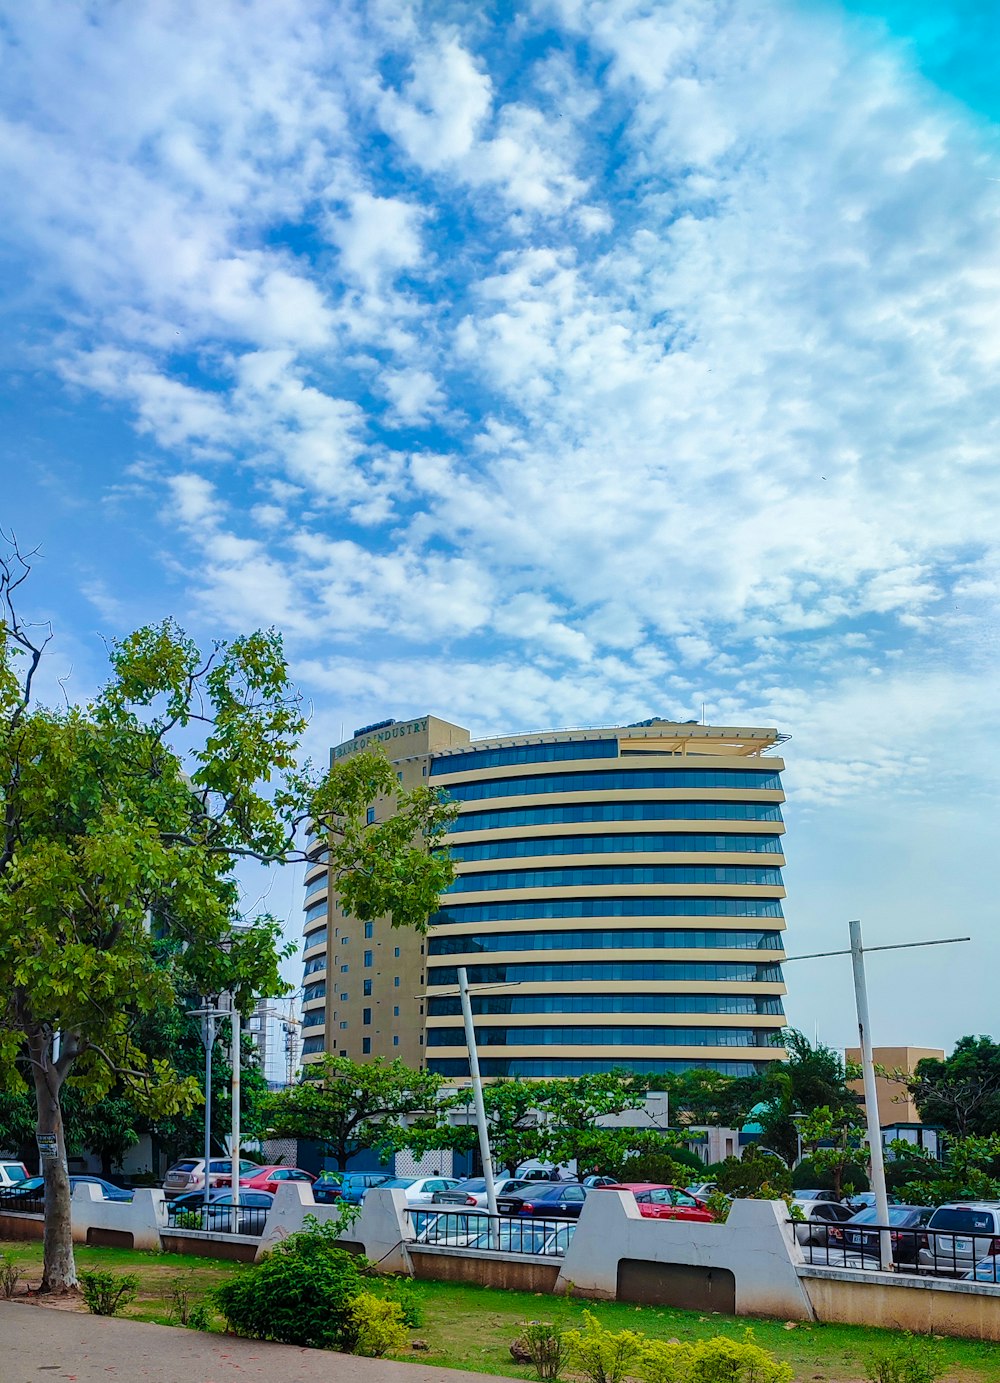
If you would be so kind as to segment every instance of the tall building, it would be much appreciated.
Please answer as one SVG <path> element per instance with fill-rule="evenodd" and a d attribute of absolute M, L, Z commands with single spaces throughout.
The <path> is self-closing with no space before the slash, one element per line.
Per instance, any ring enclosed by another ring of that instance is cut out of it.
<path fill-rule="evenodd" d="M 449 841 L 458 876 L 431 919 L 427 938 L 344 917 L 330 883 L 320 840 L 306 877 L 303 1064 L 327 1051 L 360 1060 L 369 1055 L 395 1056 L 460 1080 L 470 1072 L 457 993 L 457 966 L 467 966 L 483 1076 L 547 1077 L 622 1067 L 653 1074 L 707 1066 L 732 1075 L 747 1075 L 781 1057 L 783 930 L 781 760 L 771 753 L 785 737 L 770 729 L 719 727 L 653 720 L 622 727 L 522 734 L 472 742 L 468 730 L 431 716 L 366 727 L 331 752 L 333 761 L 377 744 L 385 749 L 404 788 L 428 781 L 461 803 Z M 390 804 L 375 804 L 373 819 Z"/>

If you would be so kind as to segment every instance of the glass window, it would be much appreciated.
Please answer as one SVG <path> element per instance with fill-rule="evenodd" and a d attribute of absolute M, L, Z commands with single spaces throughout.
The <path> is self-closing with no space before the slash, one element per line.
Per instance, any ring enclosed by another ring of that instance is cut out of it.
<path fill-rule="evenodd" d="M 399 1044 L 399 1039 L 398 1035 L 393 1035 L 393 1046 L 398 1048 Z"/>
<path fill-rule="evenodd" d="M 646 768 L 580 771 L 476 781 L 449 785 L 447 791 L 454 800 L 467 801 L 522 795 L 563 794 L 575 792 L 697 788 L 740 789 L 781 791 L 780 774 L 770 767 L 757 770 L 666 768 Z"/>
<path fill-rule="evenodd" d="M 364 935 L 365 939 L 372 939 L 373 935 L 373 923 L 369 921 L 364 924 Z"/>
<path fill-rule="evenodd" d="M 375 807 L 369 806 L 366 811 L 366 824 L 369 825 L 374 824 L 375 820 Z"/>
<path fill-rule="evenodd" d="M 782 983 L 781 965 L 718 961 L 593 961 L 509 962 L 467 966 L 469 982 L 490 984 L 524 982 L 530 983 L 609 981 L 675 981 L 769 983 Z M 430 969 L 427 979 L 428 985 L 454 987 L 458 982 L 456 966 L 441 966 Z"/>
<path fill-rule="evenodd" d="M 372 979 L 365 979 L 363 982 L 363 995 L 366 997 L 371 996 L 372 992 Z"/>
<path fill-rule="evenodd" d="M 667 1013 L 784 1015 L 780 996 L 748 993 L 720 994 L 690 993 L 675 994 L 607 993 L 594 992 L 581 994 L 480 994 L 471 996 L 472 1012 L 477 1015 L 489 1014 L 578 1013 Z M 462 1013 L 459 996 L 431 996 L 428 1011 L 432 1016 L 458 1016 Z"/>
<path fill-rule="evenodd" d="M 371 968 L 373 964 L 373 952 L 370 950 L 365 950 L 363 962 L 365 968 Z"/>
<path fill-rule="evenodd" d="M 304 925 L 308 925 L 312 921 L 326 918 L 328 911 L 328 901 L 324 900 L 312 904 L 304 911 Z"/>
<path fill-rule="evenodd" d="M 717 852 L 782 854 L 781 836 L 759 834 L 723 835 L 706 832 L 657 833 L 555 836 L 546 838 L 522 837 L 449 846 L 454 861 L 461 862 L 558 855 L 615 854 L 652 852 L 665 853 L 706 853 Z"/>
<path fill-rule="evenodd" d="M 399 959 L 400 955 L 400 949 L 398 946 L 394 948 L 394 957 Z"/>
<path fill-rule="evenodd" d="M 654 865 L 596 865 L 474 872 L 456 877 L 446 894 L 518 889 L 597 887 L 622 885 L 677 884 L 744 885 L 760 887 L 782 887 L 781 871 L 774 867 L 727 865 L 658 864 Z"/>
<path fill-rule="evenodd" d="M 445 754 L 433 759 L 431 765 L 431 776 L 459 773 L 500 766 L 564 760 L 580 760 L 594 758 L 618 758 L 618 739 L 550 742 L 509 746 Z"/>
<path fill-rule="evenodd" d="M 371 1017 L 372 1011 L 370 1007 L 363 1008 L 363 1025 L 371 1025 Z"/>
<path fill-rule="evenodd" d="M 340 997 L 341 1001 L 348 1002 L 348 992 L 341 992 Z"/>
<path fill-rule="evenodd" d="M 319 892 L 327 890 L 328 880 L 328 875 L 324 873 L 308 884 L 305 891 L 305 896 L 307 899 Z"/>
<path fill-rule="evenodd" d="M 429 955 L 479 954 L 495 951 L 606 949 L 707 949 L 782 950 L 784 933 L 778 931 L 749 929 L 725 930 L 695 928 L 677 929 L 623 929 L 602 930 L 556 930 L 540 932 L 496 932 L 477 935 L 448 935 L 431 937 L 429 944 Z"/>
<path fill-rule="evenodd" d="M 304 937 L 303 944 L 304 949 L 307 950 L 321 944 L 325 945 L 328 938 L 328 931 L 325 926 L 318 929 L 306 933 Z"/>
<path fill-rule="evenodd" d="M 393 1011 L 394 1017 L 399 1017 L 400 1012 L 399 1005 L 395 1005 Z"/>
<path fill-rule="evenodd" d="M 348 1027 L 348 1021 L 340 1021 L 340 1029 L 345 1031 Z"/>
<path fill-rule="evenodd" d="M 393 983 L 396 988 L 400 987 L 400 976 L 395 976 Z"/>
<path fill-rule="evenodd" d="M 635 896 L 631 897 L 561 898 L 474 904 L 452 904 L 431 916 L 431 926 L 502 921 L 528 921 L 558 918 L 672 916 L 779 918 L 783 916 L 780 900 L 768 898 L 697 897 L 681 898 Z"/>
<path fill-rule="evenodd" d="M 772 1052 L 776 1043 L 770 1039 L 780 1037 L 781 1027 L 768 1028 L 641 1026 L 616 1027 L 610 1026 L 493 1026 L 481 1027 L 477 1025 L 476 1034 L 479 1047 L 501 1046 L 532 1047 L 550 1045 L 568 1046 L 725 1047 L 761 1047 Z M 465 1047 L 464 1028 L 456 1027 L 431 1027 L 427 1034 L 427 1046 Z"/>
<path fill-rule="evenodd" d="M 325 1023 L 325 1009 L 322 1008 L 309 1011 L 304 1014 L 302 1021 L 302 1028 L 321 1026 Z"/>
<path fill-rule="evenodd" d="M 607 1072 L 607 1061 L 600 1058 L 575 1058 L 483 1057 L 480 1061 L 482 1075 L 492 1077 L 522 1077 L 528 1079 L 550 1078 Z M 767 1063 L 745 1060 L 662 1059 L 645 1057 L 634 1058 L 620 1057 L 615 1060 L 615 1068 L 642 1074 L 676 1074 L 695 1069 L 710 1069 L 732 1077 L 748 1077 L 763 1074 Z M 446 1077 L 469 1077 L 469 1062 L 467 1057 L 427 1059 L 426 1068 Z"/>
<path fill-rule="evenodd" d="M 362 1054 L 370 1054 L 371 1050 L 371 1041 L 370 1037 L 364 1037 L 362 1040 Z"/>
<path fill-rule="evenodd" d="M 345 963 L 340 966 L 340 973 L 349 973 L 349 965 Z"/>
<path fill-rule="evenodd" d="M 462 813 L 451 826 L 453 833 L 587 822 L 678 820 L 683 821 L 751 821 L 782 822 L 781 808 L 777 803 L 691 800 L 674 799 L 667 801 L 640 801 L 572 803 L 474 810 Z"/>
<path fill-rule="evenodd" d="M 302 1052 L 303 1056 L 319 1053 L 324 1050 L 324 1036 L 313 1036 L 304 1040 L 302 1047 Z"/>

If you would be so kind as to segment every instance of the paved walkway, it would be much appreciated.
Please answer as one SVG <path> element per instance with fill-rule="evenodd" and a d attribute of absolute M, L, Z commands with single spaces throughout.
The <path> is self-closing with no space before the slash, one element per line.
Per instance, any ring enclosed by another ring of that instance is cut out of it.
<path fill-rule="evenodd" d="M 45 1383 L 45 1379 L 80 1383 L 255 1383 L 401 1383 L 498 1383 L 495 1376 L 389 1361 L 365 1359 L 337 1353 L 241 1340 L 235 1338 L 25 1304 L 0 1302 L 0 1383 Z"/>

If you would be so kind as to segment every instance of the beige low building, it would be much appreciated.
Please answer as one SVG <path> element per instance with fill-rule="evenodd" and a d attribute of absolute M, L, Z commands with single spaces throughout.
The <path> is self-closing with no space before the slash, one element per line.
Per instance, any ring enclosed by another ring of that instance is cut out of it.
<path fill-rule="evenodd" d="M 873 1059 L 876 1069 L 876 1082 L 879 1124 L 884 1128 L 900 1125 L 912 1125 L 921 1123 L 919 1112 L 904 1080 L 878 1073 L 882 1071 L 912 1075 L 918 1062 L 926 1058 L 942 1060 L 946 1053 L 941 1049 L 902 1046 L 898 1047 L 873 1047 Z M 850 1063 L 860 1064 L 861 1058 L 860 1048 L 846 1048 L 845 1060 Z M 848 1084 L 864 1100 L 863 1082 L 859 1079 Z"/>
<path fill-rule="evenodd" d="M 702 1065 L 740 1076 L 782 1057 L 783 885 L 782 761 L 773 753 L 784 737 L 770 729 L 705 726 L 653 720 L 630 726 L 522 734 L 472 741 L 466 729 L 430 715 L 366 727 L 331 752 L 332 761 L 378 744 L 388 755 L 404 788 L 430 782 L 460 802 L 460 814 L 449 839 L 458 874 L 424 937 L 391 929 L 386 919 L 363 925 L 340 911 L 319 840 L 306 878 L 303 1064 L 323 1054 L 399 1057 L 459 1081 L 468 1077 L 468 1060 L 457 991 L 457 966 L 468 967 L 483 1076 L 545 1077 L 622 1067 L 655 1075 Z"/>

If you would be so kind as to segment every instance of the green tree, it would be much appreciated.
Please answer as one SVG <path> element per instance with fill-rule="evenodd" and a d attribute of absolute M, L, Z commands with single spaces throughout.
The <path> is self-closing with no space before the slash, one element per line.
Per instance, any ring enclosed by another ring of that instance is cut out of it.
<path fill-rule="evenodd" d="M 378 1057 L 361 1064 L 345 1058 L 326 1056 L 309 1067 L 307 1081 L 263 1097 L 260 1111 L 270 1136 L 319 1140 L 343 1171 L 352 1157 L 364 1150 L 393 1143 L 400 1118 L 433 1108 L 442 1078 L 433 1072 L 412 1070 L 397 1059 L 390 1062 Z"/>
<path fill-rule="evenodd" d="M 495 1167 L 512 1175 L 523 1162 L 535 1159 L 547 1160 L 549 1143 L 540 1104 L 545 1102 L 549 1082 L 500 1079 L 485 1086 L 483 1092 L 487 1131 Z M 418 1156 L 437 1151 L 449 1150 L 459 1153 L 470 1153 L 479 1148 L 474 1116 L 472 1091 L 466 1088 L 439 1102 L 424 1116 L 396 1129 L 391 1146 L 398 1150 L 405 1148 Z"/>
<path fill-rule="evenodd" d="M 801 1033 L 793 1029 L 785 1029 L 782 1039 L 788 1053 L 787 1061 L 771 1064 L 760 1086 L 760 1102 L 765 1106 L 753 1115 L 762 1128 L 762 1144 L 780 1155 L 791 1167 L 798 1153 L 798 1136 L 794 1114 L 810 1115 L 821 1109 L 851 1110 L 859 1105 L 859 1097 L 846 1085 L 849 1074 L 839 1053 L 821 1043 L 813 1044 Z"/>
<path fill-rule="evenodd" d="M 946 1162 L 940 1162 L 927 1150 L 917 1148 L 902 1140 L 895 1140 L 890 1146 L 890 1152 L 904 1160 L 912 1177 L 897 1188 L 905 1202 L 934 1206 L 957 1200 L 1000 1200 L 1000 1134 L 949 1139 Z"/>
<path fill-rule="evenodd" d="M 715 1176 L 719 1191 L 735 1198 L 764 1199 L 781 1199 L 791 1195 L 792 1187 L 790 1171 L 781 1158 L 774 1154 L 750 1144 L 742 1158 L 730 1157 L 718 1165 Z"/>
<path fill-rule="evenodd" d="M 733 1098 L 737 1081 L 732 1077 L 707 1068 L 697 1068 L 666 1078 L 666 1085 L 670 1102 L 670 1117 L 673 1124 L 683 1126 L 697 1125 L 730 1126 L 729 1117 L 733 1112 Z M 756 1103 L 758 1086 L 754 1084 L 752 1088 L 739 1103 L 746 1107 L 739 1111 L 742 1116 Z"/>
<path fill-rule="evenodd" d="M 894 1073 L 895 1077 L 903 1081 L 913 1095 L 923 1122 L 940 1127 L 957 1138 L 988 1136 L 1000 1131 L 1000 1045 L 987 1036 L 970 1036 L 959 1039 L 950 1057 L 943 1059 L 925 1058 L 918 1062 L 913 1073 Z"/>
<path fill-rule="evenodd" d="M 359 755 L 320 778 L 296 766 L 295 755 L 305 724 L 298 695 L 289 683 L 280 636 L 268 630 L 216 645 L 206 657 L 172 621 L 140 630 L 110 648 L 111 679 L 89 703 L 55 708 L 39 704 L 34 688 L 50 635 L 21 619 L 14 600 L 31 567 L 16 549 L 0 558 L 0 1084 L 17 1084 L 23 1057 L 35 1098 L 36 1133 L 54 1140 L 56 1155 L 45 1159 L 46 1195 L 43 1291 L 75 1287 L 62 1096 L 69 1077 L 95 1101 L 123 1083 L 155 1119 L 189 1109 L 201 1099 L 197 1082 L 143 1047 L 138 1034 L 143 1019 L 176 999 L 173 971 L 154 962 L 154 928 L 177 944 L 184 980 L 202 995 L 232 991 L 243 1008 L 255 993 L 279 993 L 276 920 L 241 918 L 232 866 L 246 856 L 272 864 L 303 856 L 295 843 L 305 821 L 313 820 L 329 843 L 331 865 L 348 906 L 359 916 L 389 915 L 394 925 L 422 926 L 453 871 L 440 845 L 451 812 L 429 788 L 403 794 L 384 755 Z M 394 796 L 400 810 L 389 824 L 364 831 L 365 796 Z"/>
<path fill-rule="evenodd" d="M 845 1189 L 845 1178 L 851 1168 L 867 1161 L 866 1129 L 856 1105 L 848 1108 L 842 1107 L 831 1110 L 829 1106 L 823 1106 L 811 1112 L 799 1129 L 803 1148 L 807 1150 L 813 1167 L 817 1172 L 830 1174 L 832 1188 L 838 1199 L 843 1197 Z"/>

